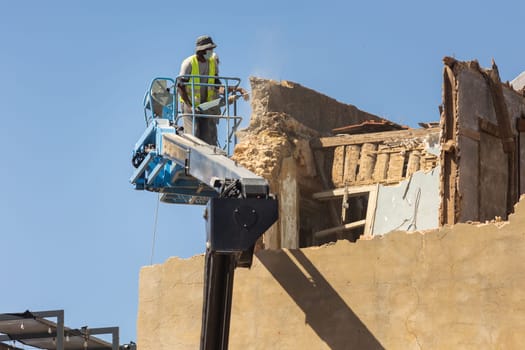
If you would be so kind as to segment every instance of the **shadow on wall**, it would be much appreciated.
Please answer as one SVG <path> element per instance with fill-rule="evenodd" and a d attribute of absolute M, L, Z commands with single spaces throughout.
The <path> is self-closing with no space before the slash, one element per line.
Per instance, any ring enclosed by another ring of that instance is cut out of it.
<path fill-rule="evenodd" d="M 305 322 L 310 325 L 319 337 L 332 349 L 338 350 L 347 349 L 385 349 L 316 268 L 300 250 L 289 250 L 295 261 L 284 251 L 266 251 L 258 252 L 257 257 L 261 262 L 302 310 L 306 318 Z M 305 272 L 301 271 L 301 267 Z"/>

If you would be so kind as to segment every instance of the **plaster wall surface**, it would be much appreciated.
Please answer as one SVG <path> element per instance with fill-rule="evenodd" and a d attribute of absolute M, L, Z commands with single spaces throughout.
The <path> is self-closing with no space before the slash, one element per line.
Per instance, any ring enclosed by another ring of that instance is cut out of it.
<path fill-rule="evenodd" d="M 433 229 L 439 227 L 439 215 L 438 217 L 440 202 L 439 190 L 440 182 L 440 168 L 437 167 L 428 172 L 419 171 L 414 174 L 408 179 L 403 181 L 397 185 L 388 186 L 380 185 L 378 191 L 377 204 L 374 219 L 374 223 L 372 231 L 374 235 L 383 234 L 396 230 L 402 230 L 409 231 Z"/>
<path fill-rule="evenodd" d="M 510 83 L 512 87 L 516 90 L 521 90 L 525 88 L 525 71 L 520 74 L 514 79 Z"/>
<path fill-rule="evenodd" d="M 371 240 L 354 243 L 342 241 L 326 246 L 296 250 L 258 251 L 252 269 L 236 269 L 230 337 L 230 349 L 520 349 L 525 342 L 525 268 L 522 261 L 525 248 L 525 199 L 521 199 L 507 222 L 478 225 L 460 224 L 422 233 L 396 232 Z M 185 260 L 171 258 L 163 264 L 145 267 L 140 272 L 138 328 L 138 347 L 142 350 L 198 349 L 202 306 L 203 255 Z"/>

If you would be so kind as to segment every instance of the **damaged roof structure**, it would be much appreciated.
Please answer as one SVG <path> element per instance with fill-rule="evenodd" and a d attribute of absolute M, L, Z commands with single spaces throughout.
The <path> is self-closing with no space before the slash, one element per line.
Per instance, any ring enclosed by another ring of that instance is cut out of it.
<path fill-rule="evenodd" d="M 247 130 L 243 131 L 234 156 L 242 165 L 269 179 L 272 191 L 280 198 L 280 221 L 265 235 L 264 246 L 268 248 L 295 248 L 316 245 L 339 239 L 354 241 L 360 237 L 368 238 L 395 230 L 424 230 L 460 222 L 493 220 L 496 216 L 505 219 L 511 211 L 520 194 L 525 193 L 525 142 L 521 134 L 525 131 L 525 104 L 523 93 L 500 81 L 496 64 L 490 69 L 482 69 L 476 61 L 461 62 L 446 56 L 444 63 L 443 101 L 439 123 L 421 123 L 422 129 L 412 129 L 341 103 L 292 82 L 277 82 L 255 78 L 250 79 L 254 96 L 252 121 Z"/>

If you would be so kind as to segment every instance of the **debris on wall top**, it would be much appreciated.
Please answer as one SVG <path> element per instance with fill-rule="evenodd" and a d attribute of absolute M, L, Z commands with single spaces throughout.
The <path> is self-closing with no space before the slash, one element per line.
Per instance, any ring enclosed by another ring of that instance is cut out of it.
<path fill-rule="evenodd" d="M 397 124 L 387 120 L 383 120 L 377 121 L 372 120 L 370 121 L 365 121 L 359 124 L 354 124 L 346 126 L 332 129 L 333 134 L 361 134 L 379 132 L 389 131 L 396 130 L 405 130 L 409 127 Z"/>
<path fill-rule="evenodd" d="M 378 206 L 374 201 L 391 200 L 400 191 L 384 188 L 411 180 L 415 174 L 429 174 L 419 181 L 422 195 L 436 199 L 416 210 L 435 210 L 439 225 L 470 221 L 486 221 L 498 216 L 506 217 L 519 194 L 525 192 L 525 172 L 520 170 L 525 160 L 525 135 L 518 136 L 525 131 L 525 99 L 515 89 L 521 78 L 514 79 L 513 85 L 501 83 L 495 62 L 490 69 L 481 68 L 477 61 L 462 62 L 450 57 L 445 57 L 443 93 L 440 122 L 420 123 L 421 128 L 412 129 L 368 113 L 292 82 L 251 78 L 252 92 L 252 115 L 250 125 L 238 134 L 240 141 L 235 150 L 234 159 L 256 173 L 268 179 L 271 191 L 286 200 L 288 223 L 267 235 L 274 235 L 271 246 L 276 248 L 283 247 L 282 243 L 296 237 L 299 246 L 315 245 L 324 242 L 316 238 L 355 240 L 361 233 L 373 233 L 373 210 L 378 210 L 383 217 L 404 216 L 389 210 L 385 202 Z M 429 226 L 435 225 L 434 213 L 428 212 L 425 221 Z M 295 177 L 291 185 L 283 186 L 284 175 Z M 381 231 L 393 228 L 389 222 Z M 279 230 L 296 230 L 287 233 Z"/>

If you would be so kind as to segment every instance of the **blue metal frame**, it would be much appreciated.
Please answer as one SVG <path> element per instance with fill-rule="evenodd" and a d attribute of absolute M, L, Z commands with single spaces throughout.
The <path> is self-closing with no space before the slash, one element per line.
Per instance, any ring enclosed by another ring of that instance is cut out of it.
<path fill-rule="evenodd" d="M 171 78 L 161 77 L 157 77 L 152 80 L 145 94 L 143 101 L 145 121 L 148 127 L 151 122 L 155 117 L 153 110 L 153 99 L 151 95 L 151 92 L 156 81 L 164 81 L 173 83 L 170 87 L 167 87 L 168 91 L 175 87 L 175 80 Z M 161 118 L 168 119 L 173 123 L 175 119 L 174 116 L 174 111 L 176 111 L 177 106 L 176 99 L 173 97 L 171 105 L 163 107 L 163 110 Z M 151 112 L 151 116 L 148 116 L 148 110 L 152 111 Z"/>
<path fill-rule="evenodd" d="M 179 135 L 178 120 L 184 115 L 178 111 L 178 86 L 191 86 L 191 101 L 194 101 L 195 89 L 196 85 L 190 75 L 176 78 L 173 86 L 167 90 L 174 89 L 171 104 L 162 106 L 168 100 L 159 99 L 154 102 L 151 91 L 155 80 L 151 83 L 144 99 L 145 116 L 147 127 L 144 133 L 135 146 L 133 153 L 133 163 L 136 169 L 130 180 L 134 184 L 136 189 L 163 193 L 161 200 L 168 203 L 207 205 L 207 248 L 205 260 L 204 296 L 201 342 L 200 349 L 227 349 L 229 332 L 234 272 L 236 267 L 251 267 L 255 242 L 277 219 L 278 203 L 269 193 L 269 185 L 265 179 L 240 166 L 226 156 L 230 154 L 231 138 L 237 126 L 239 117 L 230 115 L 229 96 L 231 87 L 237 88 L 240 82 L 239 78 L 211 77 L 217 79 L 224 79 L 225 85 L 203 83 L 208 86 L 224 86 L 225 117 L 227 124 L 227 153 L 186 134 Z M 195 127 L 196 105 L 192 103 L 192 115 Z M 198 113 L 198 117 L 217 118 L 217 116 Z M 156 115 L 155 110 L 159 105 L 163 107 L 160 115 Z M 148 119 L 147 110 L 152 112 L 152 117 Z M 233 128 L 230 123 L 230 118 L 235 120 Z M 233 86 L 228 83 L 232 80 L 237 81 Z M 186 78 L 190 78 L 189 83 L 181 80 Z M 207 80 L 210 76 L 199 76 Z M 200 112 L 208 109 L 202 108 Z"/>
<path fill-rule="evenodd" d="M 176 125 L 183 116 L 191 116 L 193 120 L 193 125 L 195 128 L 195 119 L 198 115 L 199 118 L 205 118 L 224 119 L 227 123 L 226 127 L 227 133 L 226 138 L 226 143 L 223 148 L 229 156 L 233 150 L 232 143 L 235 147 L 236 140 L 235 133 L 243 118 L 235 115 L 231 115 L 230 104 L 227 102 L 232 95 L 229 90 L 238 88 L 241 80 L 239 78 L 218 76 L 198 75 L 180 75 L 175 80 L 175 86 L 190 86 L 191 95 L 190 98 L 193 102 L 196 87 L 200 87 L 204 86 L 218 88 L 223 86 L 225 91 L 224 94 L 224 111 L 222 115 L 203 114 L 197 113 L 195 109 L 198 106 L 192 105 L 192 113 L 189 115 L 179 111 L 179 95 L 176 91 L 175 106 L 178 113 L 175 120 Z M 219 84 L 203 82 L 202 81 L 206 81 L 210 78 L 217 79 L 224 83 Z M 193 79 L 198 77 L 201 82 L 199 84 L 195 84 Z M 233 103 L 234 114 L 236 114 L 236 100 Z M 191 130 L 192 135 L 195 135 L 195 130 Z"/>
<path fill-rule="evenodd" d="M 145 94 L 143 101 L 146 129 L 135 145 L 133 152 L 134 163 L 137 167 L 130 179 L 131 183 L 135 185 L 135 189 L 164 193 L 164 201 L 172 203 L 206 204 L 205 198 L 213 198 L 219 196 L 216 190 L 187 174 L 187 164 L 182 160 L 164 158 L 160 153 L 163 148 L 163 135 L 170 134 L 177 134 L 179 127 L 178 123 L 185 114 L 179 110 L 179 94 L 176 86 L 191 86 L 191 99 L 193 100 L 195 89 L 201 86 L 224 87 L 224 101 L 226 102 L 231 95 L 230 88 L 236 89 L 240 83 L 240 78 L 184 75 L 176 78 L 157 77 L 152 80 Z M 197 114 L 194 105 L 191 113 L 194 123 L 196 117 L 225 119 L 227 123 L 225 153 L 230 156 L 236 141 L 235 132 L 243 118 L 235 115 L 230 115 L 230 105 L 225 102 L 223 115 Z M 152 95 L 154 84 L 160 80 L 165 81 L 167 92 L 172 96 L 170 104 L 162 106 L 161 116 L 155 113 L 155 101 Z M 223 84 L 207 84 L 208 78 L 219 79 Z M 206 83 L 195 84 L 192 78 L 198 77 Z M 235 114 L 237 110 L 235 100 L 232 106 Z M 192 149 L 187 149 L 188 154 Z"/>

